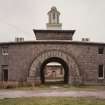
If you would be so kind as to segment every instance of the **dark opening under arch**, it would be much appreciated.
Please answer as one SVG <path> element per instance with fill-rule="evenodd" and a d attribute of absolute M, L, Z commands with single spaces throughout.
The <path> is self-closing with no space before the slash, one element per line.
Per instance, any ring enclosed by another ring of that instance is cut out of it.
<path fill-rule="evenodd" d="M 64 70 L 64 79 L 63 83 L 66 83 L 64 84 L 68 83 L 69 75 L 69 68 L 67 64 L 63 59 L 56 57 L 52 57 L 47 59 L 42 63 L 42 65 L 40 67 L 40 72 L 41 82 L 44 83 L 45 83 L 45 74 L 44 69 L 46 65 L 47 64 L 51 62 L 58 62 L 59 63 L 63 66 Z"/>

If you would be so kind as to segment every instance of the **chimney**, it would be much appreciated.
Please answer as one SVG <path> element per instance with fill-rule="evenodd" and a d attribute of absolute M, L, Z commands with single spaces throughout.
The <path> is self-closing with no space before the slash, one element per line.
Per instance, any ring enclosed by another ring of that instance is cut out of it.
<path fill-rule="evenodd" d="M 90 38 L 82 38 L 82 41 L 86 42 L 90 41 Z"/>
<path fill-rule="evenodd" d="M 22 37 L 16 37 L 15 40 L 15 42 L 23 42 L 24 40 L 24 38 Z"/>

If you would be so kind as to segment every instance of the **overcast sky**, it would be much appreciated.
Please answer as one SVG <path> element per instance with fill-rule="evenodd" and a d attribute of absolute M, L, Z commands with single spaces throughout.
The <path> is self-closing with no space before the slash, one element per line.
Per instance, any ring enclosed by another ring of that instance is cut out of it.
<path fill-rule="evenodd" d="M 47 13 L 50 9 L 52 6 L 56 6 L 58 10 L 61 14 L 60 19 L 60 21 L 63 25 L 63 27 L 62 27 L 64 30 L 69 29 L 67 30 L 75 29 L 76 31 L 74 36 L 74 40 L 81 40 L 82 37 L 86 37 L 90 38 L 91 41 L 98 41 L 105 42 L 105 0 L 0 0 L 0 41 L 4 42 L 5 41 L 14 41 L 15 37 L 24 37 L 26 41 L 27 40 L 34 40 L 35 38 L 34 34 L 32 30 L 33 29 L 46 29 L 46 23 L 48 22 L 48 18 Z"/>

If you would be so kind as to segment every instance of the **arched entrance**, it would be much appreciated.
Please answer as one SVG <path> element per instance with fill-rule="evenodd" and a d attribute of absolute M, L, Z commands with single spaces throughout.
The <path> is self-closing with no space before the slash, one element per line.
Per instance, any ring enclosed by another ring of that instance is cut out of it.
<path fill-rule="evenodd" d="M 39 84 L 44 83 L 44 80 L 43 69 L 46 64 L 51 61 L 56 61 L 63 65 L 64 69 L 65 69 L 64 82 L 70 84 L 80 84 L 81 82 L 81 78 L 80 76 L 78 64 L 77 65 L 76 61 L 72 55 L 67 53 L 63 51 L 57 50 L 56 49 L 54 50 L 55 49 L 51 50 L 45 51 L 41 53 L 36 57 L 35 58 L 32 63 L 29 70 L 29 75 L 27 79 L 27 82 L 33 84 Z"/>
<path fill-rule="evenodd" d="M 59 62 L 57 63 L 61 64 L 61 66 L 62 66 L 64 70 L 64 74 L 62 83 L 68 83 L 69 73 L 69 68 L 65 61 L 60 58 L 56 57 L 52 57 L 47 59 L 42 63 L 40 70 L 41 83 L 46 83 L 45 78 L 45 70 L 44 72 L 45 68 L 45 67 L 48 63 L 53 62 Z M 53 70 L 52 73 L 55 73 L 57 72 L 55 70 L 57 69 Z M 55 80 L 56 83 L 60 83 L 58 80 L 58 82 Z M 55 81 L 51 82 L 54 83 L 54 82 Z M 55 71 L 56 72 L 54 72 L 54 71 Z M 57 75 L 58 75 L 58 74 L 57 73 Z M 51 78 L 51 75 L 50 76 Z M 57 77 L 57 76 L 56 75 L 56 77 Z"/>

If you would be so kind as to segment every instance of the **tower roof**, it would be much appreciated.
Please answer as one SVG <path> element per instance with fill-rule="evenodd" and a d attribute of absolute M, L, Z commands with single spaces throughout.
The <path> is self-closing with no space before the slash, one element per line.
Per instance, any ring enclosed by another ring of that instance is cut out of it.
<path fill-rule="evenodd" d="M 50 14 L 52 12 L 57 12 L 60 16 L 60 13 L 54 5 L 52 8 L 51 6 L 51 10 L 47 13 Z"/>

